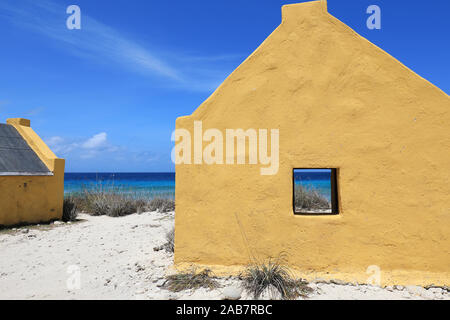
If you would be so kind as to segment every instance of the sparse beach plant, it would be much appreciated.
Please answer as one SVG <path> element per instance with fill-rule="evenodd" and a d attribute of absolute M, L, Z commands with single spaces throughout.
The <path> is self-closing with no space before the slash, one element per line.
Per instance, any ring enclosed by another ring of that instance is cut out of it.
<path fill-rule="evenodd" d="M 173 199 L 160 197 L 160 194 L 156 198 L 152 191 L 140 191 L 124 186 L 120 186 L 97 183 L 89 186 L 85 186 L 82 192 L 77 192 L 70 195 L 80 211 L 88 213 L 92 215 L 107 215 L 113 217 L 118 217 L 136 213 L 140 214 L 144 212 L 156 211 L 163 212 L 173 211 L 175 207 L 175 203 Z"/>
<path fill-rule="evenodd" d="M 331 205 L 329 201 L 321 194 L 317 190 L 313 189 L 308 189 L 301 185 L 296 185 L 294 191 L 294 195 L 295 208 L 299 209 L 316 210 L 327 210 L 331 209 Z"/>
<path fill-rule="evenodd" d="M 62 219 L 65 223 L 66 222 L 76 221 L 78 213 L 77 212 L 77 205 L 73 198 L 69 196 L 70 197 L 65 197 L 63 203 L 63 212 Z"/>
<path fill-rule="evenodd" d="M 174 211 L 175 209 L 175 201 L 171 199 L 157 197 L 157 198 L 152 199 L 147 206 L 148 211 L 157 211 L 165 213 L 166 212 Z"/>
<path fill-rule="evenodd" d="M 92 192 L 86 192 L 86 194 L 88 201 L 88 211 L 93 215 L 107 215 L 109 211 L 109 203 L 110 199 L 109 198 L 108 200 L 106 195 L 102 193 Z"/>
<path fill-rule="evenodd" d="M 107 215 L 113 217 L 119 217 L 132 214 L 138 212 L 138 208 L 135 205 L 134 201 L 125 195 L 112 191 L 108 191 L 104 192 L 89 192 L 88 195 L 90 207 L 90 212 L 94 215 Z"/>
<path fill-rule="evenodd" d="M 178 292 L 191 289 L 206 288 L 211 290 L 219 287 L 219 283 L 215 280 L 211 273 L 210 269 L 205 269 L 198 273 L 194 267 L 190 271 L 172 275 L 168 276 L 166 281 L 163 285 L 163 288 L 173 292 Z"/>
<path fill-rule="evenodd" d="M 68 194 L 67 195 L 66 193 L 65 198 L 70 198 L 75 204 L 77 208 L 77 211 L 78 213 L 83 212 L 89 207 L 89 201 L 86 196 L 84 192 L 76 192 Z"/>
<path fill-rule="evenodd" d="M 289 269 L 284 263 L 283 255 L 280 255 L 280 257 L 276 259 L 269 259 L 268 261 L 261 263 L 256 263 L 248 266 L 241 278 L 243 279 L 243 288 L 252 295 L 254 299 L 259 299 L 265 290 L 277 290 L 282 299 L 295 299 L 300 296 L 305 296 L 313 290 L 307 286 L 307 282 L 301 279 L 295 279 Z M 270 292 L 270 294 L 276 294 L 276 292 Z"/>
<path fill-rule="evenodd" d="M 110 198 L 110 202 L 108 204 L 108 211 L 107 215 L 113 217 L 119 217 L 129 215 L 135 213 L 137 213 L 138 210 L 134 203 L 128 199 L 123 198 L 119 196 L 117 197 L 112 197 Z"/>
<path fill-rule="evenodd" d="M 175 237 L 175 230 L 173 227 L 171 230 L 166 233 L 166 241 L 167 241 L 164 245 L 164 249 L 168 252 L 174 253 Z"/>
<path fill-rule="evenodd" d="M 166 239 L 166 243 L 158 247 L 156 247 L 155 246 L 154 251 L 156 251 L 164 250 L 170 253 L 174 253 L 175 237 L 175 229 L 173 228 L 167 232 L 166 233 L 165 237 Z"/>
<path fill-rule="evenodd" d="M 147 211 L 147 209 L 148 201 L 143 199 L 135 199 L 134 202 L 134 206 L 136 209 L 136 213 L 140 214 Z"/>

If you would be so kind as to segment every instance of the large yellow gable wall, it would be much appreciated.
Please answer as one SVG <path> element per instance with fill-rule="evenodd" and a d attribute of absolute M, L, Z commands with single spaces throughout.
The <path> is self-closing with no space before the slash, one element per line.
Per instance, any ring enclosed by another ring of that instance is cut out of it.
<path fill-rule="evenodd" d="M 22 175 L 6 176 L 0 176 L 0 225 L 6 226 L 27 223 L 33 223 L 46 222 L 62 218 L 64 191 L 64 174 L 65 160 L 56 157 L 54 154 L 30 126 L 30 121 L 26 119 L 8 119 L 7 123 L 14 126 L 19 133 L 54 175 L 50 176 L 26 176 Z"/>
<path fill-rule="evenodd" d="M 277 176 L 260 176 L 260 165 L 176 165 L 176 201 L 175 264 L 181 268 L 193 263 L 212 267 L 219 272 L 235 271 L 250 262 L 285 253 L 289 265 L 308 278 L 318 277 L 367 282 L 367 267 L 375 265 L 381 269 L 383 284 L 450 284 L 450 278 L 450 101 L 448 95 L 407 68 L 388 54 L 357 34 L 347 26 L 326 12 L 323 3 L 317 1 L 282 7 L 283 23 L 224 82 L 191 116 L 178 118 L 175 127 L 189 129 L 193 136 L 193 121 L 202 120 L 204 129 L 280 129 L 280 167 Z M 292 214 L 292 168 L 327 168 L 338 168 L 339 216 L 301 216 Z"/>

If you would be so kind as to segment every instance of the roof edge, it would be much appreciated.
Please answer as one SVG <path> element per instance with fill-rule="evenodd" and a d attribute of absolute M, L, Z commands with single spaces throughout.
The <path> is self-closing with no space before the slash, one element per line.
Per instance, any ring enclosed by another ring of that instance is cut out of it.
<path fill-rule="evenodd" d="M 14 118 L 6 120 L 7 124 L 12 125 L 18 132 L 36 154 L 47 167 L 51 172 L 55 172 L 55 170 L 59 170 L 60 168 L 64 168 L 65 160 L 58 158 L 30 126 L 30 120 L 21 118 Z"/>
<path fill-rule="evenodd" d="M 315 1 L 311 1 L 293 4 L 282 5 L 282 22 L 293 21 L 303 17 L 308 17 L 323 13 L 328 13 L 327 4 L 327 0 L 319 0 Z"/>
<path fill-rule="evenodd" d="M 31 123 L 29 119 L 19 118 L 9 118 L 11 119 L 7 119 L 6 123 L 12 125 L 19 125 L 27 127 L 30 127 Z"/>
<path fill-rule="evenodd" d="M 336 25 L 340 27 L 348 33 L 352 34 L 354 37 L 363 41 L 370 46 L 379 51 L 384 55 L 388 56 L 391 59 L 396 63 L 401 65 L 404 69 L 413 74 L 442 93 L 448 98 L 450 97 L 445 91 L 429 80 L 422 76 L 412 69 L 406 65 L 400 60 L 398 59 L 381 47 L 375 44 L 357 32 L 351 27 L 327 11 L 325 17 L 330 21 Z M 320 0 L 323 1 L 327 0 Z"/>
<path fill-rule="evenodd" d="M 45 173 L 46 172 L 39 173 L 41 172 L 0 172 L 0 177 L 7 176 L 53 176 L 55 175 L 51 172 Z"/>

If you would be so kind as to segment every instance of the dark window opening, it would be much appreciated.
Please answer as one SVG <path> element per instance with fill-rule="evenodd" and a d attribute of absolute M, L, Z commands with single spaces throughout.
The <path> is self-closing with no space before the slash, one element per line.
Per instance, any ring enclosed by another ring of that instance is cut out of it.
<path fill-rule="evenodd" d="M 314 215 L 334 215 L 339 214 L 337 190 L 337 169 L 293 169 L 293 208 L 295 214 Z"/>

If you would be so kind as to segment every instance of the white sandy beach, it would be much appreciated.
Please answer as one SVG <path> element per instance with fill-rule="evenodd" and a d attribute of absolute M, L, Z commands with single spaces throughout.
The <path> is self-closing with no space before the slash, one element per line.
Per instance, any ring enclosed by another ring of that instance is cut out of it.
<path fill-rule="evenodd" d="M 78 217 L 83 221 L 74 223 L 59 223 L 0 231 L 0 299 L 195 299 L 223 299 L 230 286 L 244 299 L 249 299 L 248 295 L 239 289 L 240 284 L 239 280 L 230 278 L 219 280 L 221 288 L 210 291 L 205 289 L 173 293 L 160 287 L 164 282 L 173 260 L 173 255 L 163 250 L 154 252 L 153 248 L 165 244 L 165 233 L 172 228 L 174 221 L 174 213 L 162 213 L 152 212 L 117 218 L 104 216 L 96 217 L 83 214 Z M 425 289 L 418 287 L 381 288 L 362 285 L 357 286 L 328 283 L 310 283 L 314 291 L 308 299 L 450 299 L 449 292 L 439 288 Z"/>

